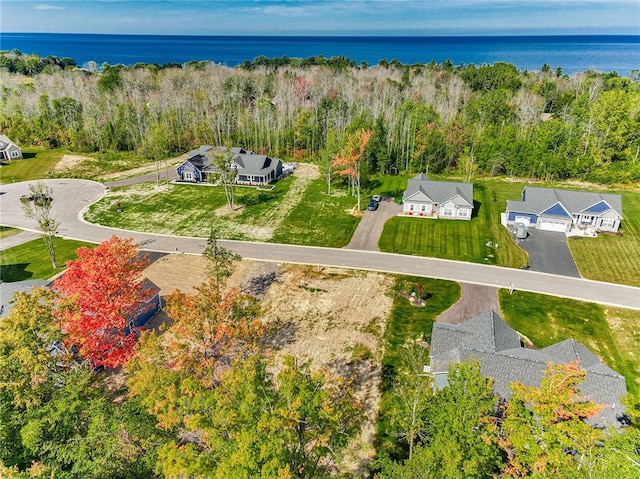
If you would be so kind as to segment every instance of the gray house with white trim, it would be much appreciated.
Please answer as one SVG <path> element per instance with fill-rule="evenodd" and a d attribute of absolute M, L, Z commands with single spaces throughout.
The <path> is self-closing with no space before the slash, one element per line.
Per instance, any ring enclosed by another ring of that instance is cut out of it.
<path fill-rule="evenodd" d="M 5 135 L 0 135 L 0 161 L 6 161 L 18 159 L 22 159 L 23 157 L 21 150 L 21 148 L 14 143 Z"/>
<path fill-rule="evenodd" d="M 508 200 L 505 214 L 507 225 L 522 223 L 529 227 L 541 230 L 562 232 L 567 233 L 575 228 L 585 230 L 617 232 L 622 218 L 622 204 L 620 195 L 590 192 L 534 187 L 527 187 L 523 189 L 521 201 Z"/>
<path fill-rule="evenodd" d="M 624 377 L 605 365 L 585 346 L 571 339 L 537 350 L 523 347 L 518 333 L 505 323 L 495 311 L 488 311 L 465 321 L 458 325 L 453 325 L 437 322 L 433 326 L 430 350 L 430 371 L 434 378 L 435 387 L 442 388 L 447 385 L 449 364 L 461 362 L 470 358 L 479 360 L 482 374 L 493 379 L 493 392 L 504 399 L 512 395 L 508 385 L 517 381 L 528 386 L 539 386 L 549 363 L 564 364 L 579 360 L 581 368 L 586 371 L 586 376 L 580 387 L 580 393 L 598 404 L 607 405 L 600 414 L 588 421 L 594 426 L 605 427 L 609 425 L 620 426 L 625 410 L 620 401 L 627 391 Z"/>
<path fill-rule="evenodd" d="M 408 181 L 407 188 L 403 195 L 403 215 L 428 218 L 439 218 L 463 220 L 470 220 L 473 212 L 473 185 L 469 183 L 436 181 L 430 180 L 426 174 L 421 173 Z"/>
<path fill-rule="evenodd" d="M 233 166 L 237 169 L 236 183 L 248 185 L 264 186 L 282 176 L 283 166 L 281 160 L 263 155 L 256 154 L 252 151 L 237 147 L 229 148 L 232 158 Z M 215 153 L 221 151 L 222 147 L 204 145 L 189 152 L 187 160 L 177 167 L 177 175 L 179 181 L 198 183 L 211 181 L 215 179 L 216 171 L 214 157 Z"/>

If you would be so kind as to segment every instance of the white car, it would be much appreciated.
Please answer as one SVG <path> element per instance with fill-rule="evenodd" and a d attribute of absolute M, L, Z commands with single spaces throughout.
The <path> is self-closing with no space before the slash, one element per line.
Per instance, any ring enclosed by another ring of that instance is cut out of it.
<path fill-rule="evenodd" d="M 380 195 L 373 195 L 372 200 L 378 202 L 378 203 L 381 202 L 382 198 Z"/>

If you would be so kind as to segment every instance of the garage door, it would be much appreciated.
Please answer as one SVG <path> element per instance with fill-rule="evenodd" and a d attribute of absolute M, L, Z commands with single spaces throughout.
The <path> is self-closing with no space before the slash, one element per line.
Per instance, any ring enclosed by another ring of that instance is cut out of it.
<path fill-rule="evenodd" d="M 539 223 L 538 229 L 542 230 L 549 231 L 565 232 L 567 228 L 567 223 L 562 221 L 541 220 Z"/>
<path fill-rule="evenodd" d="M 515 220 L 514 223 L 522 223 L 526 225 L 527 227 L 530 226 L 530 217 L 526 216 L 515 216 Z"/>

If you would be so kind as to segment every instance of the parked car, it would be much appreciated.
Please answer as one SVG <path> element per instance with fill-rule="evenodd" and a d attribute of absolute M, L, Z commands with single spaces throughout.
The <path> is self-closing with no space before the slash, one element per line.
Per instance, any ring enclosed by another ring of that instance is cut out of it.
<path fill-rule="evenodd" d="M 378 202 L 372 199 L 369 203 L 366 210 L 373 211 L 377 210 L 378 206 Z"/>
<path fill-rule="evenodd" d="M 382 199 L 381 195 L 373 195 L 372 200 L 378 202 L 378 203 L 382 201 Z"/>

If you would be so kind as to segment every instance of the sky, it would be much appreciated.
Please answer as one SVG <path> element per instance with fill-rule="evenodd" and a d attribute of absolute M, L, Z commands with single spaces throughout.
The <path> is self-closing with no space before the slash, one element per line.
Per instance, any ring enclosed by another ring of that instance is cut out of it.
<path fill-rule="evenodd" d="M 206 35 L 402 35 L 444 36 L 449 35 L 612 35 L 640 35 L 640 0 L 200 0 L 0 0 L 0 32 L 29 32 Z"/>

